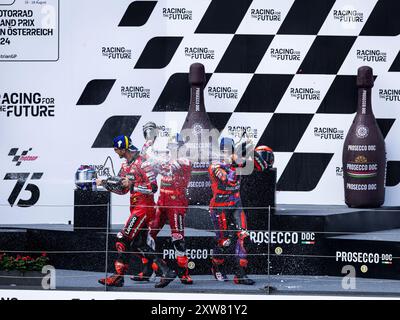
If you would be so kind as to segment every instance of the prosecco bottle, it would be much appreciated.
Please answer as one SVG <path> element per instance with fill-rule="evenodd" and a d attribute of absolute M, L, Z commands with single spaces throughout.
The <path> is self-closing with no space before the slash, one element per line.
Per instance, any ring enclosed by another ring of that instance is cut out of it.
<path fill-rule="evenodd" d="M 203 64 L 199 63 L 195 63 L 190 66 L 189 76 L 190 90 L 190 103 L 188 113 L 183 125 L 181 132 L 183 138 L 186 142 L 185 147 L 190 159 L 192 162 L 192 171 L 191 180 L 188 187 L 188 196 L 190 204 L 204 205 L 208 205 L 212 195 L 210 187 L 211 183 L 208 174 L 208 169 L 212 156 L 212 144 L 216 142 L 211 136 L 216 130 L 212 124 L 205 109 L 204 98 L 204 87 L 206 82 L 205 69 Z"/>
<path fill-rule="evenodd" d="M 346 137 L 343 150 L 343 174 L 344 180 L 345 202 L 349 207 L 371 207 L 369 208 L 380 207 L 384 202 L 385 192 L 386 159 L 385 144 L 384 139 L 373 113 L 371 102 L 371 88 L 373 87 L 374 81 L 372 68 L 367 66 L 359 67 L 357 76 L 358 98 L 357 113 Z"/>

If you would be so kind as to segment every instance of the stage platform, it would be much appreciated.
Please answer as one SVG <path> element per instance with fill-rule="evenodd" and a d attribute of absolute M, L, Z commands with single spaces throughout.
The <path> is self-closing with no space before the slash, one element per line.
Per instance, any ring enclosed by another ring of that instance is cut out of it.
<path fill-rule="evenodd" d="M 125 285 L 121 288 L 106 287 L 98 283 L 97 280 L 104 277 L 105 274 L 101 272 L 89 272 L 66 270 L 61 269 L 56 271 L 56 290 L 110 291 L 140 292 L 185 293 L 237 294 L 248 295 L 313 295 L 346 296 L 400 296 L 400 281 L 394 280 L 370 279 L 356 279 L 355 286 L 353 289 L 344 289 L 342 286 L 343 277 L 319 276 L 302 276 L 252 275 L 252 279 L 256 281 L 255 285 L 251 286 L 237 285 L 230 281 L 222 283 L 215 280 L 212 276 L 206 275 L 201 275 L 193 276 L 194 284 L 189 286 L 182 285 L 177 278 L 167 287 L 159 290 L 153 287 L 158 278 L 153 277 L 149 282 L 141 283 L 134 282 L 125 275 Z M 11 284 L 7 286 L 1 285 L 0 289 L 43 290 L 39 287 L 25 286 L 19 286 Z"/>
<path fill-rule="evenodd" d="M 260 277 L 269 273 L 273 279 L 291 279 L 286 288 L 281 287 L 284 292 L 307 291 L 301 281 L 324 281 L 324 279 L 343 279 L 343 266 L 350 265 L 355 268 L 357 279 L 362 279 L 367 284 L 373 283 L 366 280 L 382 279 L 394 287 L 400 279 L 400 208 L 356 209 L 338 206 L 280 205 L 275 208 L 253 208 L 247 211 L 250 236 L 248 244 L 250 274 Z M 34 224 L 36 225 L 2 225 L 0 229 L 0 251 L 29 254 L 47 252 L 51 263 L 58 270 L 68 270 L 72 272 L 104 272 L 107 266 L 108 272 L 113 272 L 113 261 L 116 257 L 115 246 L 115 238 L 122 225 L 112 225 L 108 233 L 104 229 L 80 229 L 68 224 L 62 225 Z M 190 272 L 201 281 L 210 279 L 210 262 L 214 241 L 214 234 L 207 206 L 189 208 L 186 221 L 186 237 L 189 259 L 192 263 Z M 160 233 L 157 242 L 158 253 L 173 265 L 174 259 L 168 224 Z M 138 259 L 132 259 L 130 273 L 139 271 Z M 354 259 L 359 256 L 371 256 L 372 260 Z M 213 285 L 203 290 L 214 290 Z M 334 286 L 328 285 L 334 292 Z"/>

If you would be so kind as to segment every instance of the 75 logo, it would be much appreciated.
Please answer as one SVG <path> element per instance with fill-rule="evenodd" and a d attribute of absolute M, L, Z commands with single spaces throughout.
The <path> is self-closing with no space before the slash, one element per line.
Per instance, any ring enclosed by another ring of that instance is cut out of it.
<path fill-rule="evenodd" d="M 15 180 L 17 181 L 8 199 L 8 201 L 12 208 L 15 203 L 22 190 L 30 192 L 31 195 L 29 199 L 21 199 L 17 202 L 17 206 L 22 207 L 28 207 L 32 206 L 38 202 L 40 195 L 40 191 L 37 185 L 30 183 L 25 184 L 29 180 L 29 176 L 31 175 L 30 180 L 38 180 L 42 178 L 43 173 L 33 173 L 32 175 L 29 173 L 7 173 L 4 178 L 4 180 Z"/>

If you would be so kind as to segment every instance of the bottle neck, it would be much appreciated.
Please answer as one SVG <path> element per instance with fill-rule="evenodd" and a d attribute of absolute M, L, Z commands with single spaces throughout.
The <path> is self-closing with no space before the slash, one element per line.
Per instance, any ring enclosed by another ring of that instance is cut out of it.
<path fill-rule="evenodd" d="M 357 114 L 360 115 L 369 115 L 373 114 L 372 110 L 371 95 L 371 88 L 359 88 L 358 91 L 358 99 Z"/>
<path fill-rule="evenodd" d="M 204 90 L 202 86 L 191 85 L 191 95 L 189 108 L 189 112 L 205 112 L 204 97 Z"/>

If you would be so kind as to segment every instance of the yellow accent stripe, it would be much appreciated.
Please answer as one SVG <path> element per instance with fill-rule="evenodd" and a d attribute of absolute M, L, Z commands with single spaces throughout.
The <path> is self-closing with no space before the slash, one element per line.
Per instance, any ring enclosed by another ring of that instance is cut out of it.
<path fill-rule="evenodd" d="M 128 149 L 129 147 L 128 142 L 128 138 L 129 137 L 125 136 L 125 141 L 126 147 L 124 148 Z"/>

